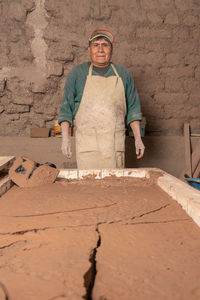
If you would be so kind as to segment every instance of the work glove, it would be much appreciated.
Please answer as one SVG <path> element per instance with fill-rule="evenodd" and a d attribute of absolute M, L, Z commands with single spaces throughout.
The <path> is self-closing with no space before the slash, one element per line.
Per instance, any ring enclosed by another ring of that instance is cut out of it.
<path fill-rule="evenodd" d="M 135 147 L 137 159 L 143 158 L 141 157 L 144 155 L 144 151 L 145 147 L 142 141 L 141 136 L 140 129 L 140 125 L 139 120 L 138 122 L 137 120 L 132 122 L 131 121 L 130 126 L 133 132 L 135 140 Z"/>
<path fill-rule="evenodd" d="M 69 135 L 69 123 L 67 122 L 63 122 L 61 123 L 62 137 L 62 141 L 61 150 L 64 156 L 65 154 L 68 159 L 70 159 L 72 156 L 72 150 L 71 143 Z"/>
<path fill-rule="evenodd" d="M 141 138 L 139 137 L 135 139 L 135 147 L 137 159 L 139 159 L 143 157 L 144 153 L 145 147 L 143 143 Z"/>

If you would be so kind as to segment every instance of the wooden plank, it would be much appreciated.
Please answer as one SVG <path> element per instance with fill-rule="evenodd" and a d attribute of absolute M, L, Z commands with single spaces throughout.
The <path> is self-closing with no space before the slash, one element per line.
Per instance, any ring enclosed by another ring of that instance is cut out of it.
<path fill-rule="evenodd" d="M 6 176 L 5 176 L 1 179 L 0 180 L 0 197 L 5 193 L 13 186 L 13 183 L 7 174 Z"/>
<path fill-rule="evenodd" d="M 0 171 L 4 169 L 8 169 L 13 162 L 15 158 L 14 156 L 0 156 Z"/>
<path fill-rule="evenodd" d="M 191 137 L 200 137 L 200 133 L 191 133 L 191 135 L 190 133 Z"/>
<path fill-rule="evenodd" d="M 195 178 L 199 178 L 200 174 L 200 160 L 195 171 L 193 174 L 194 179 Z"/>
<path fill-rule="evenodd" d="M 196 174 L 196 169 L 198 166 L 200 159 L 200 139 L 195 146 L 195 147 L 192 154 L 192 174 L 194 177 L 194 173 L 193 175 L 194 171 Z"/>
<path fill-rule="evenodd" d="M 195 146 L 195 147 L 192 154 L 191 158 L 192 164 L 192 175 L 194 176 L 190 176 L 192 177 L 196 176 L 195 175 L 198 171 L 199 170 L 196 170 L 200 161 L 200 139 Z M 183 180 L 184 178 L 184 174 L 188 174 L 188 171 L 185 167 L 179 178 Z"/>
<path fill-rule="evenodd" d="M 189 177 L 192 177 L 192 170 L 191 155 L 191 151 L 190 134 L 190 127 L 189 123 L 185 123 L 184 126 L 184 136 L 185 152 L 185 168 L 186 172 Z"/>

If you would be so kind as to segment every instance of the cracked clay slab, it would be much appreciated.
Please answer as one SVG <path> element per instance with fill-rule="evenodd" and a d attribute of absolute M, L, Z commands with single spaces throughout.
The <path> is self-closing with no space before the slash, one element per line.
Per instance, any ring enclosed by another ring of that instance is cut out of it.
<path fill-rule="evenodd" d="M 99 180 L 89 178 L 82 180 L 61 180 L 39 187 L 21 188 L 14 186 L 0 199 L 0 279 L 0 296 L 3 292 L 6 299 L 24 300 L 79 299 L 143 299 L 198 299 L 199 293 L 198 285 L 200 258 L 200 230 L 190 217 L 185 213 L 177 202 L 173 200 L 155 184 L 155 180 L 130 178 L 117 178 L 113 176 Z"/>

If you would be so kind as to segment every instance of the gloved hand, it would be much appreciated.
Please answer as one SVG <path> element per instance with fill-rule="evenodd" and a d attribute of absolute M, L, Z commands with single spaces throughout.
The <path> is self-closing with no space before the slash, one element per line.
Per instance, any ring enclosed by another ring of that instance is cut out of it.
<path fill-rule="evenodd" d="M 69 139 L 66 139 L 62 138 L 62 143 L 61 150 L 63 154 L 67 156 L 67 157 L 69 160 L 72 156 L 71 143 Z"/>
<path fill-rule="evenodd" d="M 61 123 L 62 137 L 62 141 L 61 150 L 63 154 L 67 156 L 67 157 L 69 160 L 72 156 L 72 152 L 71 143 L 69 135 L 69 123 L 67 122 L 63 122 Z"/>
<path fill-rule="evenodd" d="M 135 147 L 137 158 L 138 159 L 142 158 L 143 154 L 144 156 L 144 151 L 145 147 L 142 141 L 140 131 L 140 125 L 139 121 L 136 120 L 136 121 L 131 122 L 130 125 L 132 129 L 134 135 L 135 141 Z"/>
<path fill-rule="evenodd" d="M 135 141 L 135 146 L 137 158 L 138 159 L 142 158 L 144 154 L 145 147 L 141 139 L 142 138 L 136 138 Z"/>

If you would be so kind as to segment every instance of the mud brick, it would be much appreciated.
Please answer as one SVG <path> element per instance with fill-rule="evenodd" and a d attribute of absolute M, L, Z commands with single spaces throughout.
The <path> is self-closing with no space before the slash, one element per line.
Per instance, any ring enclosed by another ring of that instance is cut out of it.
<path fill-rule="evenodd" d="M 197 67 L 195 70 L 195 79 L 200 80 L 200 67 Z"/>
<path fill-rule="evenodd" d="M 187 91 L 192 91 L 194 93 L 200 93 L 200 89 L 199 80 L 191 79 L 186 79 L 184 82 L 184 90 Z"/>
<path fill-rule="evenodd" d="M 191 104 L 195 106 L 199 106 L 200 100 L 200 94 L 198 93 L 195 94 L 191 93 L 189 97 L 189 101 Z"/>
<path fill-rule="evenodd" d="M 179 20 L 177 15 L 173 14 L 168 14 L 165 19 L 165 24 L 176 25 L 179 23 Z"/>
<path fill-rule="evenodd" d="M 161 10 L 163 11 L 165 9 L 172 10 L 174 6 L 174 0 L 158 0 L 158 4 L 157 5 L 159 6 L 159 10 L 163 9 Z"/>
<path fill-rule="evenodd" d="M 63 72 L 63 68 L 61 63 L 55 62 L 50 62 L 48 63 L 47 72 L 47 77 L 52 76 L 61 76 Z"/>
<path fill-rule="evenodd" d="M 177 103 L 179 104 L 183 104 L 187 102 L 188 101 L 188 97 L 187 93 L 160 93 L 156 94 L 156 100 L 158 103 L 173 104 Z"/>
<path fill-rule="evenodd" d="M 178 67 L 174 67 L 162 68 L 160 70 L 162 74 L 168 76 L 172 78 L 179 78 L 183 77 L 185 78 L 189 77 L 189 78 L 193 76 L 194 72 L 194 68 L 186 66 L 182 66 Z"/>
<path fill-rule="evenodd" d="M 199 17 L 191 15 L 188 15 L 183 18 L 183 22 L 184 24 L 189 26 L 198 25 L 199 23 Z"/>
<path fill-rule="evenodd" d="M 163 29 L 156 29 L 142 28 L 138 28 L 137 31 L 137 37 L 140 38 L 147 38 L 151 39 L 154 38 L 158 39 L 163 38 L 171 38 L 171 30 Z"/>
<path fill-rule="evenodd" d="M 158 7 L 158 5 L 156 1 L 143 0 L 141 1 L 141 5 L 144 9 L 151 10 L 151 9 L 154 10 L 155 8 L 155 11 Z"/>
<path fill-rule="evenodd" d="M 169 78 L 166 78 L 165 85 L 165 90 L 168 91 L 175 92 L 179 92 L 183 91 L 183 80 L 179 79 L 174 80 Z"/>
<path fill-rule="evenodd" d="M 177 28 L 173 29 L 173 38 L 175 42 L 175 40 L 184 41 L 189 41 L 187 40 L 191 38 L 190 33 L 188 28 L 178 27 L 180 28 Z"/>
<path fill-rule="evenodd" d="M 15 104 L 28 105 L 32 105 L 33 103 L 33 97 L 28 97 L 24 95 L 22 96 L 18 95 L 14 97 L 13 102 Z"/>
<path fill-rule="evenodd" d="M 192 30 L 191 35 L 192 33 L 192 38 L 199 41 L 200 37 L 200 33 L 199 28 L 196 28 Z"/>
<path fill-rule="evenodd" d="M 17 157 L 9 171 L 9 176 L 12 181 L 20 187 L 31 187 L 38 186 L 46 184 L 50 184 L 54 182 L 59 172 L 57 169 L 48 165 L 41 165 L 30 159 L 26 157 L 20 156 L 18 157 Z"/>
<path fill-rule="evenodd" d="M 166 59 L 167 63 L 170 67 L 171 64 L 171 66 L 179 64 L 180 60 L 180 54 L 178 53 L 169 53 L 171 54 L 167 54 Z"/>
<path fill-rule="evenodd" d="M 153 12 L 149 12 L 147 16 L 148 16 L 148 20 L 153 24 L 161 24 L 162 23 L 162 19 L 157 13 Z"/>
<path fill-rule="evenodd" d="M 30 128 L 30 137 L 35 138 L 45 138 L 49 137 L 49 128 Z"/>
<path fill-rule="evenodd" d="M 6 112 L 10 114 L 13 114 L 23 112 L 21 113 L 25 112 L 29 112 L 30 110 L 30 109 L 29 105 L 21 105 L 11 103 L 5 107 Z"/>
<path fill-rule="evenodd" d="M 197 5 L 195 5 L 195 1 L 183 0 L 175 0 L 175 4 L 176 8 L 182 11 L 184 11 L 192 9 L 196 9 L 198 7 L 198 3 L 200 2 L 196 1 Z"/>

